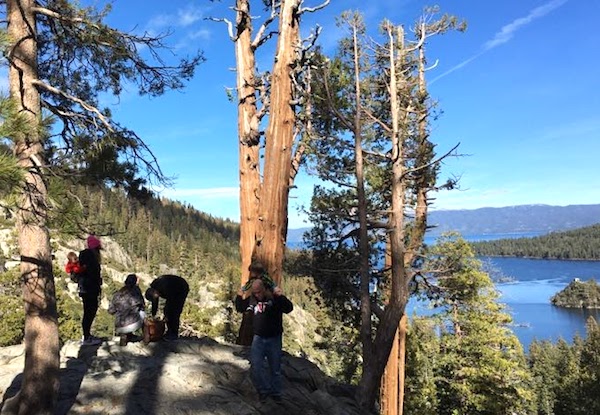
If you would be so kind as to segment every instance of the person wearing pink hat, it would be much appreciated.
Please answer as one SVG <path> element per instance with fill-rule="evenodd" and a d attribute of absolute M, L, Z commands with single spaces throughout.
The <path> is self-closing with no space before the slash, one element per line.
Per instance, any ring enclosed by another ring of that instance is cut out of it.
<path fill-rule="evenodd" d="M 91 327 L 97 313 L 101 291 L 102 280 L 101 276 L 100 253 L 102 246 L 100 239 L 94 235 L 89 235 L 86 241 L 87 249 L 82 250 L 79 254 L 79 262 L 81 269 L 79 276 L 79 295 L 82 299 L 83 305 L 83 312 L 82 323 L 83 337 L 81 345 L 85 346 L 101 344 L 102 340 L 91 334 Z"/>

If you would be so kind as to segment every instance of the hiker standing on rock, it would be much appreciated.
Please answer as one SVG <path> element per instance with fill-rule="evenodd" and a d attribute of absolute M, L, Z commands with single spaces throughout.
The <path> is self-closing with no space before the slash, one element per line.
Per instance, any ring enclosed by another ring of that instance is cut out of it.
<path fill-rule="evenodd" d="M 246 295 L 247 291 L 240 289 L 235 299 L 235 307 L 238 312 L 244 312 L 251 306 L 253 313 L 252 325 L 254 335 L 252 340 L 250 357 L 252 382 L 259 395 L 259 400 L 264 403 L 269 395 L 277 402 L 281 401 L 282 397 L 281 357 L 282 353 L 283 313 L 290 313 L 293 308 L 293 304 L 283 293 L 280 287 L 276 286 L 272 292 L 266 288 L 262 279 L 255 279 L 252 283 L 250 296 Z M 265 357 L 269 363 L 270 377 L 264 372 L 263 365 Z"/>
<path fill-rule="evenodd" d="M 249 296 L 253 282 L 257 279 L 261 279 L 271 295 L 276 285 L 272 279 L 268 275 L 264 266 L 259 262 L 253 261 L 248 268 L 249 274 L 248 280 L 241 288 L 243 296 Z M 254 334 L 252 326 L 253 314 L 253 308 L 257 301 L 251 295 L 249 305 L 243 313 L 242 319 L 236 343 L 245 346 L 251 346 Z"/>
<path fill-rule="evenodd" d="M 86 242 L 88 248 L 83 250 L 79 253 L 79 263 L 80 271 L 77 275 L 79 290 L 79 295 L 82 299 L 83 305 L 83 313 L 82 322 L 83 338 L 81 345 L 85 346 L 92 345 L 96 345 L 101 343 L 101 339 L 95 336 L 91 335 L 91 327 L 97 313 L 101 291 L 102 280 L 101 275 L 101 260 L 100 251 L 102 248 L 101 240 L 94 235 L 89 235 Z"/>
<path fill-rule="evenodd" d="M 180 318 L 189 290 L 189 286 L 185 279 L 176 275 L 162 275 L 154 280 L 150 285 L 145 294 L 146 299 L 152 303 L 151 312 L 152 317 L 156 316 L 160 296 L 166 300 L 164 307 L 164 314 L 166 321 L 167 331 L 163 339 L 168 341 L 173 340 L 177 340 L 179 335 Z"/>

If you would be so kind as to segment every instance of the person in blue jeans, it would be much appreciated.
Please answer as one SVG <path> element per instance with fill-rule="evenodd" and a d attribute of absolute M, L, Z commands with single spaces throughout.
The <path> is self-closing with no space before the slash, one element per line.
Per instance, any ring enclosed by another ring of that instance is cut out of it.
<path fill-rule="evenodd" d="M 272 291 L 267 289 L 261 279 L 257 279 L 252 283 L 251 294 L 247 296 L 247 291 L 239 290 L 235 300 L 235 307 L 238 312 L 244 312 L 251 306 L 253 313 L 252 323 L 254 336 L 252 341 L 250 354 L 251 376 L 253 384 L 259 395 L 259 400 L 264 403 L 269 395 L 278 403 L 282 398 L 282 382 L 281 367 L 283 320 L 283 313 L 290 313 L 293 309 L 293 305 L 278 286 L 274 287 Z M 269 376 L 264 372 L 264 359 L 268 360 Z"/>

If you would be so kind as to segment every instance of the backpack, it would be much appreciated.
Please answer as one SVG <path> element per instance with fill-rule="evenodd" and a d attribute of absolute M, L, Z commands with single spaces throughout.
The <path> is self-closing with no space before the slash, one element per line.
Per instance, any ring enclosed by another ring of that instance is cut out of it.
<path fill-rule="evenodd" d="M 163 320 L 152 318 L 145 318 L 143 325 L 143 341 L 145 345 L 151 342 L 155 342 L 161 340 L 164 334 L 165 330 L 165 321 Z"/>

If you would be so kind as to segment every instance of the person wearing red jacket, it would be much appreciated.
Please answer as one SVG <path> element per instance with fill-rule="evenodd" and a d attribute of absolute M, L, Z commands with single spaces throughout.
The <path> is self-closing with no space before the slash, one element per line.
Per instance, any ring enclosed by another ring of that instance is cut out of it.
<path fill-rule="evenodd" d="M 65 265 L 65 271 L 70 277 L 73 282 L 78 282 L 78 274 L 80 274 L 82 270 L 79 263 L 78 254 L 72 251 L 67 254 L 67 262 Z"/>

